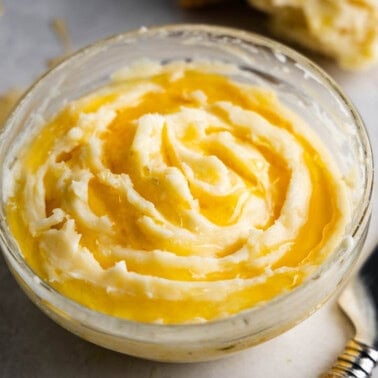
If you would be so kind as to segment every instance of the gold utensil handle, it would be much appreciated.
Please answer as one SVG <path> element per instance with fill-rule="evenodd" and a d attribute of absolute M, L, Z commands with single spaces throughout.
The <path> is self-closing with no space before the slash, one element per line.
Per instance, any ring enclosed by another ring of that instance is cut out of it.
<path fill-rule="evenodd" d="M 378 351 L 374 348 L 369 346 L 354 339 L 352 339 L 347 344 L 344 351 L 338 358 L 336 362 L 329 372 L 325 373 L 322 378 L 352 377 L 359 378 L 363 378 L 370 377 L 375 366 L 376 366 L 378 358 Z"/>

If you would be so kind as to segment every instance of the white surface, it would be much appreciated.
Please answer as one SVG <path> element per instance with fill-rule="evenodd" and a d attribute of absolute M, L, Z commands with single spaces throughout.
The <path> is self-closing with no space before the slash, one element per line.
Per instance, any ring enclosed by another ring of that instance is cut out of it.
<path fill-rule="evenodd" d="M 0 376 L 5 378 L 12 377 L 125 377 L 176 378 L 187 377 L 204 378 L 243 377 L 266 378 L 309 378 L 316 377 L 332 364 L 338 353 L 342 350 L 351 331 L 348 324 L 335 305 L 330 303 L 304 322 L 280 337 L 226 359 L 213 362 L 196 364 L 165 364 L 145 361 L 114 353 L 92 345 L 70 334 L 54 324 L 32 305 L 20 291 L 0 257 Z M 15 86 L 23 88 L 28 85 L 44 70 L 46 61 L 60 53 L 61 49 L 49 25 L 53 17 L 61 17 L 67 21 L 75 49 L 98 39 L 145 25 L 185 22 L 204 22 L 235 26 L 254 31 L 261 30 L 261 15 L 252 13 L 242 2 L 223 7 L 194 12 L 184 11 L 178 8 L 175 0 L 85 0 L 4 0 L 5 13 L 0 19 L 0 92 Z M 359 110 L 369 130 L 374 150 L 378 150 L 378 67 L 361 73 L 342 72 L 333 63 L 319 58 L 315 58 L 341 85 Z M 378 208 L 375 203 L 371 230 L 377 229 L 376 213 Z M 374 245 L 377 236 L 370 233 L 367 245 Z"/>

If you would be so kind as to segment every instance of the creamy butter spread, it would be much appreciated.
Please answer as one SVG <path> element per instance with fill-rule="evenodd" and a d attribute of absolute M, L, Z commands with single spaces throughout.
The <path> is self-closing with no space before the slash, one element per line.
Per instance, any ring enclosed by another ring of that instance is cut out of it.
<path fill-rule="evenodd" d="M 36 137 L 28 139 L 12 169 L 12 181 L 7 201 L 7 217 L 12 231 L 29 265 L 44 279 L 64 295 L 100 312 L 143 322 L 179 323 L 204 321 L 224 317 L 267 301 L 298 286 L 321 265 L 343 238 L 349 211 L 345 185 L 331 157 L 311 129 L 279 102 L 274 93 L 229 79 L 224 72 L 237 72 L 237 68 L 208 63 L 172 63 L 165 65 L 149 62 L 140 62 L 115 74 L 111 84 L 69 104 L 42 128 Z"/>

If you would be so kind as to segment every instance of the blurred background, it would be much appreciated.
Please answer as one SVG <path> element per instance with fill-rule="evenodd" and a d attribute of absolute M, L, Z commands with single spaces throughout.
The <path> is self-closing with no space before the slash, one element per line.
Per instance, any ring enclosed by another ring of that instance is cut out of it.
<path fill-rule="evenodd" d="M 232 357 L 216 362 L 189 365 L 166 364 L 145 361 L 122 355 L 97 347 L 82 340 L 60 328 L 34 307 L 20 290 L 0 256 L 0 377 L 137 377 L 160 378 L 203 377 L 308 378 L 316 377 L 331 364 L 352 331 L 334 303 L 330 303 L 309 319 L 280 337 Z M 0 123 L 14 102 L 45 70 L 58 62 L 62 57 L 97 40 L 144 26 L 180 23 L 205 23 L 235 27 L 273 37 L 267 25 L 268 16 L 251 8 L 246 1 L 232 0 L 202 8 L 186 8 L 179 5 L 179 1 L 171 0 L 31 0 L 0 0 Z M 378 152 L 378 66 L 361 71 L 344 71 L 332 60 L 302 49 L 303 53 L 314 60 L 338 82 L 355 104 L 366 124 L 372 141 L 374 150 Z M 377 237 L 370 232 L 368 243 L 373 244 Z M 372 229 L 376 228 L 375 214 Z"/>

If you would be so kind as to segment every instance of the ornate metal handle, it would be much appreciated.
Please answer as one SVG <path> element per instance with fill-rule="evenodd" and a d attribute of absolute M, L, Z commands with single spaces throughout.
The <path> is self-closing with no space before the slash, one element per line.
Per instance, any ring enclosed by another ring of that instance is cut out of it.
<path fill-rule="evenodd" d="M 375 366 L 378 360 L 378 351 L 373 348 L 354 339 L 353 339 L 348 342 L 344 351 L 338 358 L 336 362 L 329 372 L 325 373 L 322 378 L 352 377 L 359 378 L 365 378 L 370 377 Z"/>

